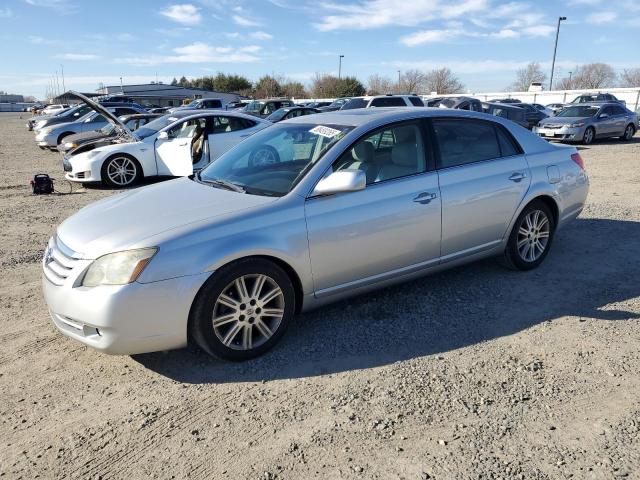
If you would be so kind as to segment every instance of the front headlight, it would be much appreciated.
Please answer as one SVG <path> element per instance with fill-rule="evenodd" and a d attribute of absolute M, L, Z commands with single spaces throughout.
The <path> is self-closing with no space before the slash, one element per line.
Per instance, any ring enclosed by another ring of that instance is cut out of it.
<path fill-rule="evenodd" d="M 84 277 L 82 282 L 82 286 L 93 287 L 100 285 L 123 285 L 131 283 L 136 280 L 158 250 L 156 247 L 152 247 L 125 251 L 107 254 L 97 259 L 91 264 Z"/>
<path fill-rule="evenodd" d="M 569 125 L 569 128 L 578 128 L 583 126 L 586 124 L 583 122 L 578 122 Z"/>
<path fill-rule="evenodd" d="M 39 129 L 43 127 L 46 123 L 46 121 L 44 120 L 40 120 L 42 121 L 38 121 L 35 125 L 35 128 Z"/>
<path fill-rule="evenodd" d="M 66 142 L 64 145 L 65 148 L 68 149 L 76 148 L 77 146 L 77 144 L 73 142 Z"/>

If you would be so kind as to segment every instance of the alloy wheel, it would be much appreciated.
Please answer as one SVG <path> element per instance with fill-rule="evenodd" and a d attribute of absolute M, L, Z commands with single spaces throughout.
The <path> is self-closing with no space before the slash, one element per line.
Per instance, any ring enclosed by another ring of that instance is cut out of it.
<path fill-rule="evenodd" d="M 107 166 L 106 172 L 110 181 L 116 185 L 121 186 L 127 186 L 135 181 L 137 174 L 137 168 L 135 163 L 130 158 L 124 157 L 116 157 L 111 160 Z"/>
<path fill-rule="evenodd" d="M 269 276 L 262 274 L 247 274 L 237 278 L 225 287 L 216 300 L 211 321 L 216 336 L 226 347 L 236 350 L 250 350 L 258 347 L 268 341 L 278 329 L 283 318 L 285 309 L 285 300 L 283 291 L 277 283 Z"/>
<path fill-rule="evenodd" d="M 634 129 L 632 125 L 628 125 L 625 131 L 624 138 L 627 140 L 631 140 L 634 134 Z"/>
<path fill-rule="evenodd" d="M 593 130 L 590 128 L 588 128 L 585 132 L 583 137 L 585 145 L 586 144 L 591 144 L 593 140 L 593 135 L 594 137 Z"/>
<path fill-rule="evenodd" d="M 533 210 L 524 217 L 519 227 L 517 238 L 517 247 L 518 253 L 522 260 L 529 262 L 534 262 L 544 253 L 548 245 L 550 230 L 550 224 L 547 216 L 542 210 Z"/>

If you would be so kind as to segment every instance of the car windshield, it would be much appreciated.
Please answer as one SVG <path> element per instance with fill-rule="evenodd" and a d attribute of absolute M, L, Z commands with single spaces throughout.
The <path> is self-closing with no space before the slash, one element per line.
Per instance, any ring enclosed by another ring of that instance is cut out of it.
<path fill-rule="evenodd" d="M 323 155 L 353 127 L 337 125 L 293 124 L 283 123 L 274 125 L 255 134 L 228 151 L 203 170 L 196 179 L 201 182 L 245 192 L 249 194 L 272 196 L 282 196 L 288 193 Z"/>
<path fill-rule="evenodd" d="M 282 108 L 277 110 L 268 116 L 267 115 L 266 120 L 273 122 L 279 121 L 283 119 L 285 115 L 289 112 L 289 109 Z"/>
<path fill-rule="evenodd" d="M 598 98 L 597 95 L 583 95 L 575 98 L 572 102 L 573 103 L 585 103 L 590 102 L 597 101 Z"/>
<path fill-rule="evenodd" d="M 340 107 L 349 99 L 338 99 L 334 101 L 328 106 L 333 107 Z"/>
<path fill-rule="evenodd" d="M 108 123 L 108 124 L 100 129 L 99 128 L 99 132 L 103 135 L 111 135 L 115 129 L 115 126 L 110 123 Z"/>
<path fill-rule="evenodd" d="M 253 101 L 249 103 L 241 110 L 248 112 L 252 112 L 255 113 L 259 112 L 264 105 L 266 103 L 257 101 Z"/>
<path fill-rule="evenodd" d="M 439 102 L 439 106 L 443 107 L 452 108 L 456 104 L 457 100 L 458 99 L 448 98 L 444 98 Z"/>
<path fill-rule="evenodd" d="M 143 139 L 152 135 L 153 135 L 167 126 L 179 119 L 178 117 L 171 115 L 165 115 L 154 120 L 137 129 L 136 131 L 136 135 L 139 139 Z"/>
<path fill-rule="evenodd" d="M 598 112 L 599 108 L 598 106 L 573 106 L 562 109 L 555 117 L 590 117 L 594 116 Z"/>

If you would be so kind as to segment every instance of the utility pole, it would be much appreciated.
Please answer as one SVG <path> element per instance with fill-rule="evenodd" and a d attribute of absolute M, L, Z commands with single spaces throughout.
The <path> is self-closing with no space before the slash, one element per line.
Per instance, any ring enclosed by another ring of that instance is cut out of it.
<path fill-rule="evenodd" d="M 339 55 L 339 67 L 338 78 L 340 81 L 341 77 L 341 70 L 342 58 L 344 58 L 344 55 L 340 54 L 342 55 Z"/>
<path fill-rule="evenodd" d="M 62 64 L 61 65 L 61 71 L 63 87 L 63 91 L 66 92 L 65 80 L 64 75 L 64 68 Z"/>
<path fill-rule="evenodd" d="M 403 93 L 400 91 L 401 79 L 401 71 L 399 70 L 397 70 L 398 76 L 398 92 L 396 93 Z"/>
<path fill-rule="evenodd" d="M 572 87 L 572 71 L 569 71 L 569 87 Z"/>
<path fill-rule="evenodd" d="M 557 49 L 559 33 L 560 25 L 561 21 L 563 21 L 567 19 L 567 17 L 561 16 L 562 17 L 558 17 L 557 27 L 555 41 L 553 58 L 552 63 L 551 73 L 549 85 L 549 90 L 552 90 L 552 85 L 554 73 L 555 64 Z"/>

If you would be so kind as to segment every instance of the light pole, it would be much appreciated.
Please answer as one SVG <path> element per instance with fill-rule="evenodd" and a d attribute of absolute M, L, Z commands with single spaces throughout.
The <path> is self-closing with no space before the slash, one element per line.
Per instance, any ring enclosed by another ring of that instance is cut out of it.
<path fill-rule="evenodd" d="M 557 48 L 559 33 L 560 25 L 561 21 L 563 21 L 567 19 L 567 17 L 561 16 L 562 17 L 558 17 L 557 28 L 555 40 L 554 52 L 553 56 L 551 72 L 550 80 L 549 85 L 549 90 L 552 90 L 552 86 L 556 56 Z"/>
<path fill-rule="evenodd" d="M 339 69 L 338 78 L 340 81 L 341 77 L 341 70 L 342 58 L 344 58 L 344 55 L 340 54 L 342 55 L 339 55 Z"/>
<path fill-rule="evenodd" d="M 401 71 L 399 70 L 397 70 L 398 76 L 398 93 L 403 93 L 402 92 L 400 92 L 401 76 Z"/>
<path fill-rule="evenodd" d="M 66 92 L 65 80 L 64 73 L 64 68 L 62 64 L 60 65 L 61 67 L 62 80 L 63 86 L 63 92 Z"/>

